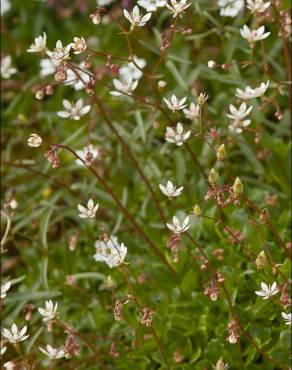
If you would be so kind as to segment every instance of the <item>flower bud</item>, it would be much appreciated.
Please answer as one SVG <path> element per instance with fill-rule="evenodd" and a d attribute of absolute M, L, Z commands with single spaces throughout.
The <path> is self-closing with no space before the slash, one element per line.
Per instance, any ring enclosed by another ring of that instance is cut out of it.
<path fill-rule="evenodd" d="M 214 170 L 214 168 L 212 168 L 209 174 L 208 179 L 210 183 L 213 187 L 216 185 L 217 181 L 219 175 L 217 171 Z"/>
<path fill-rule="evenodd" d="M 233 185 L 233 193 L 237 196 L 241 195 L 243 192 L 243 184 L 239 177 L 236 177 L 235 181 Z"/>
<path fill-rule="evenodd" d="M 90 18 L 93 24 L 98 25 L 101 21 L 101 16 L 99 12 L 100 11 L 96 11 L 90 15 Z"/>
<path fill-rule="evenodd" d="M 208 64 L 208 68 L 212 69 L 216 68 L 216 64 L 217 65 L 215 61 L 211 60 L 209 60 L 207 66 Z"/>
<path fill-rule="evenodd" d="M 46 86 L 45 91 L 46 95 L 53 95 L 54 91 L 54 89 L 53 85 L 50 84 Z"/>
<path fill-rule="evenodd" d="M 225 364 L 223 360 L 223 358 L 221 358 L 217 361 L 216 365 L 215 370 L 222 370 L 226 369 Z"/>
<path fill-rule="evenodd" d="M 18 201 L 17 203 L 16 199 L 12 198 L 9 202 L 9 207 L 13 210 L 15 210 L 18 206 Z"/>
<path fill-rule="evenodd" d="M 163 89 L 167 84 L 165 81 L 161 80 L 159 81 L 158 82 L 158 88 Z"/>
<path fill-rule="evenodd" d="M 226 339 L 228 340 L 230 344 L 234 344 L 237 343 L 237 335 L 236 335 L 233 333 L 231 333 L 229 337 Z"/>
<path fill-rule="evenodd" d="M 269 212 L 267 208 L 266 208 L 262 210 L 259 217 L 262 223 L 266 223 L 268 221 L 269 217 Z"/>
<path fill-rule="evenodd" d="M 212 301 L 216 301 L 218 298 L 218 297 L 217 293 L 213 292 L 210 294 L 210 298 Z"/>
<path fill-rule="evenodd" d="M 218 149 L 216 154 L 218 162 L 219 161 L 226 159 L 226 153 L 225 146 L 223 143 Z"/>
<path fill-rule="evenodd" d="M 255 261 L 256 266 L 258 270 L 262 270 L 266 262 L 266 255 L 264 251 L 261 251 L 257 256 L 256 260 Z"/>
<path fill-rule="evenodd" d="M 197 101 L 200 106 L 203 106 L 206 102 L 208 99 L 208 95 L 204 93 L 199 93 L 201 94 L 197 97 Z"/>
<path fill-rule="evenodd" d="M 39 135 L 35 134 L 31 134 L 28 140 L 27 141 L 28 146 L 33 147 L 38 147 L 40 146 L 42 142 L 42 138 Z"/>
<path fill-rule="evenodd" d="M 193 207 L 193 212 L 195 216 L 200 217 L 202 213 L 200 206 L 197 204 Z"/>
<path fill-rule="evenodd" d="M 44 91 L 42 90 L 38 90 L 35 95 L 35 98 L 38 100 L 42 100 L 44 97 Z"/>

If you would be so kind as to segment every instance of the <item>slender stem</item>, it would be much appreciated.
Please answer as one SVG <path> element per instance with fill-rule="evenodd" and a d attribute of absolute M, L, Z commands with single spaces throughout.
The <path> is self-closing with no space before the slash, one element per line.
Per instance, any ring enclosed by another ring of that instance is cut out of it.
<path fill-rule="evenodd" d="M 140 304 L 138 299 L 135 293 L 133 286 L 123 265 L 122 264 L 119 268 L 123 275 L 130 291 L 130 292 L 134 299 L 134 302 L 140 314 L 142 314 L 142 305 Z M 152 324 L 149 329 L 154 337 L 156 341 L 163 359 L 168 370 L 169 369 L 170 370 L 170 368 L 165 351 L 163 346 L 158 335 L 157 334 Z"/>
<path fill-rule="evenodd" d="M 135 229 L 147 243 L 154 252 L 166 266 L 178 283 L 180 281 L 179 277 L 176 272 L 166 259 L 164 255 L 160 251 L 156 245 L 148 236 L 132 215 L 123 205 L 119 199 L 112 190 L 106 182 L 97 172 L 94 168 L 86 166 L 101 184 L 118 206 Z M 71 153 L 77 158 L 85 165 L 85 161 L 73 150 L 69 147 L 64 145 L 59 144 L 55 144 L 57 147 L 65 149 Z"/>
<path fill-rule="evenodd" d="M 5 232 L 1 240 L 1 249 L 2 249 L 6 241 L 11 225 L 11 217 L 6 213 L 2 210 L 1 211 L 1 215 L 5 217 L 7 221 L 6 224 Z"/>
<path fill-rule="evenodd" d="M 166 223 L 166 219 L 162 208 L 159 203 L 157 196 L 152 187 L 150 183 L 139 164 L 127 143 L 124 140 L 120 135 L 117 130 L 114 126 L 109 118 L 108 118 L 106 113 L 101 103 L 95 94 L 92 98 L 93 101 L 102 115 L 105 121 L 111 130 L 115 135 L 122 146 L 128 155 L 130 159 L 136 168 L 141 177 L 151 194 L 153 201 L 160 216 L 161 220 L 164 224 Z"/>
<path fill-rule="evenodd" d="M 229 311 L 232 317 L 234 317 L 236 320 L 240 329 L 245 336 L 250 342 L 256 350 L 259 353 L 270 361 L 275 364 L 280 368 L 278 369 L 285 370 L 283 369 L 285 368 L 280 365 L 264 351 L 259 347 L 250 334 L 246 331 L 241 323 L 240 323 L 238 318 L 234 311 L 231 299 L 226 288 L 224 284 L 219 282 L 220 286 L 221 286 L 227 301 Z M 190 234 L 186 233 L 185 232 L 186 235 L 193 243 L 199 250 L 202 255 L 207 262 L 207 267 L 213 276 L 214 272 L 207 256 L 202 248 Z"/>
<path fill-rule="evenodd" d="M 192 150 L 189 144 L 187 143 L 185 143 L 185 146 L 189 152 L 192 158 L 199 170 L 206 182 L 208 183 L 208 177 L 205 173 L 203 168 L 195 154 Z"/>

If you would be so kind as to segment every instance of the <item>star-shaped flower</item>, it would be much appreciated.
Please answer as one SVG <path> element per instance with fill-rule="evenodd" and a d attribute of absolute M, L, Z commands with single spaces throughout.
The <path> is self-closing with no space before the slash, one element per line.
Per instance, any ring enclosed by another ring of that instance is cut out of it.
<path fill-rule="evenodd" d="M 159 184 L 159 187 L 160 189 L 163 193 L 165 195 L 168 197 L 177 197 L 182 193 L 183 187 L 176 188 L 172 182 L 168 180 L 166 186 Z"/>
<path fill-rule="evenodd" d="M 43 35 L 40 35 L 34 39 L 34 43 L 32 44 L 31 45 L 29 49 L 27 49 L 27 52 L 34 53 L 36 53 L 41 52 L 46 50 L 46 38 L 47 40 L 46 34 L 47 33 L 43 32 Z"/>
<path fill-rule="evenodd" d="M 183 126 L 180 122 L 178 122 L 175 129 L 171 127 L 166 127 L 166 132 L 165 137 L 166 141 L 171 142 L 169 143 L 174 143 L 178 146 L 180 146 L 190 137 L 191 131 L 186 131 L 185 133 Z"/>
<path fill-rule="evenodd" d="M 169 100 L 165 98 L 164 99 L 164 100 L 168 108 L 174 112 L 174 111 L 184 109 L 187 105 L 188 104 L 184 104 L 187 98 L 185 97 L 181 99 L 179 99 L 174 95 L 173 94 Z"/>
<path fill-rule="evenodd" d="M 131 13 L 129 13 L 125 8 L 123 11 L 125 18 L 130 22 L 132 26 L 131 25 L 132 28 L 136 26 L 140 27 L 144 26 L 151 17 L 151 12 L 150 12 L 145 15 L 144 16 L 140 15 L 140 11 L 138 6 L 136 5 L 133 9 Z"/>
<path fill-rule="evenodd" d="M 176 234 L 179 234 L 184 232 L 188 230 L 190 226 L 190 221 L 188 215 L 181 223 L 180 221 L 175 215 L 173 218 L 173 224 L 166 224 L 167 227 Z"/>
<path fill-rule="evenodd" d="M 9 342 L 14 344 L 15 343 L 20 342 L 26 340 L 29 336 L 30 335 L 25 335 L 27 330 L 27 326 L 25 326 L 20 330 L 19 331 L 15 323 L 13 323 L 10 332 L 8 329 L 4 328 L 3 327 L 2 334 Z"/>
<path fill-rule="evenodd" d="M 69 100 L 65 99 L 63 101 L 63 105 L 66 110 L 64 111 L 59 111 L 58 110 L 57 115 L 62 118 L 69 118 L 75 120 L 80 120 L 80 118 L 84 115 L 85 115 L 90 111 L 91 107 L 90 105 L 85 105 L 85 107 L 82 99 L 78 99 L 76 103 L 68 101 Z"/>
<path fill-rule="evenodd" d="M 58 305 L 56 302 L 55 306 L 52 300 L 50 300 L 45 302 L 45 308 L 38 308 L 38 312 L 43 316 L 44 316 L 43 321 L 50 321 L 54 319 L 57 314 L 57 309 Z"/>
<path fill-rule="evenodd" d="M 244 25 L 242 29 L 240 29 L 241 36 L 246 39 L 247 39 L 249 43 L 253 43 L 257 41 L 263 40 L 269 36 L 270 34 L 270 32 L 266 32 L 265 34 L 265 27 L 263 26 L 259 27 L 258 29 L 250 30 L 248 26 L 246 25 Z"/>
<path fill-rule="evenodd" d="M 80 212 L 79 217 L 85 219 L 90 218 L 94 218 L 99 207 L 99 204 L 94 205 L 94 201 L 91 199 L 89 199 L 87 203 L 87 208 L 79 204 L 78 207 L 78 208 Z"/>
<path fill-rule="evenodd" d="M 255 294 L 261 297 L 263 298 L 261 299 L 268 299 L 272 296 L 278 293 L 279 292 L 276 281 L 275 283 L 274 281 L 273 284 L 271 286 L 266 284 L 267 283 L 262 282 L 261 285 L 262 290 L 258 291 L 255 291 Z"/>

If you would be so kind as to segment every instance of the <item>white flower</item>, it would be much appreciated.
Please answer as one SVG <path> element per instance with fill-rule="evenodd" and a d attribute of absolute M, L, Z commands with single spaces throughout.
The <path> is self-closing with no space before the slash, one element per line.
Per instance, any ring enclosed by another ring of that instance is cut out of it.
<path fill-rule="evenodd" d="M 14 362 L 10 361 L 7 362 L 3 364 L 3 365 L 6 370 L 14 370 L 16 366 Z"/>
<path fill-rule="evenodd" d="M 172 95 L 169 101 L 165 97 L 164 100 L 168 108 L 174 112 L 174 111 L 184 109 L 187 105 L 188 104 L 184 104 L 187 98 L 185 97 L 181 99 L 179 99 L 174 95 Z"/>
<path fill-rule="evenodd" d="M 7 349 L 7 347 L 5 346 L 1 346 L 0 355 L 1 356 L 3 356 Z"/>
<path fill-rule="evenodd" d="M 240 106 L 239 109 L 235 109 L 237 108 L 231 104 L 229 108 L 231 114 L 227 114 L 228 117 L 233 120 L 231 124 L 229 125 L 229 129 L 236 132 L 237 133 L 241 133 L 243 127 L 248 127 L 246 126 L 250 125 L 251 121 L 250 119 L 245 119 L 250 113 L 253 107 L 254 106 L 247 107 L 246 103 L 243 102 Z"/>
<path fill-rule="evenodd" d="M 272 2 L 268 2 L 266 3 L 262 0 L 247 0 L 247 7 L 251 12 L 253 14 L 265 12 L 269 7 L 271 3 Z"/>
<path fill-rule="evenodd" d="M 11 7 L 11 4 L 9 0 L 1 0 L 1 7 L 0 5 L 1 12 L 1 16 L 5 13 L 9 11 Z"/>
<path fill-rule="evenodd" d="M 169 197 L 176 197 L 180 195 L 182 193 L 183 187 L 176 188 L 172 182 L 168 180 L 166 186 L 159 184 L 159 187 L 163 194 Z"/>
<path fill-rule="evenodd" d="M 170 0 L 170 4 L 166 3 L 167 8 L 173 13 L 173 18 L 177 17 L 179 15 L 185 11 L 191 4 L 192 3 L 187 3 L 187 0 Z"/>
<path fill-rule="evenodd" d="M 46 50 L 46 43 L 47 37 L 45 32 L 43 32 L 43 35 L 40 35 L 34 39 L 34 43 L 32 44 L 31 45 L 29 49 L 27 49 L 27 52 L 34 53 L 42 52 L 42 51 Z"/>
<path fill-rule="evenodd" d="M 57 313 L 57 309 L 58 305 L 56 302 L 55 306 L 52 300 L 48 300 L 50 301 L 45 301 L 45 308 L 38 308 L 38 312 L 43 316 L 44 316 L 43 321 L 49 321 L 54 319 Z"/>
<path fill-rule="evenodd" d="M 217 63 L 215 61 L 211 60 L 209 60 L 207 64 L 208 68 L 213 69 L 217 66 Z"/>
<path fill-rule="evenodd" d="M 17 203 L 16 199 L 12 198 L 9 202 L 9 207 L 13 210 L 17 209 L 18 205 L 18 201 Z"/>
<path fill-rule="evenodd" d="M 97 5 L 101 7 L 104 6 L 111 4 L 114 0 L 97 0 L 96 3 L 97 1 Z"/>
<path fill-rule="evenodd" d="M 176 234 L 179 234 L 184 232 L 188 230 L 190 226 L 189 217 L 187 216 L 182 223 L 179 220 L 175 215 L 173 218 L 173 225 L 167 223 L 166 226 L 172 231 Z"/>
<path fill-rule="evenodd" d="M 59 111 L 58 110 L 57 115 L 62 118 L 69 118 L 75 120 L 80 120 L 81 117 L 86 114 L 90 111 L 91 107 L 92 106 L 88 105 L 83 106 L 83 104 L 84 104 L 82 99 L 78 99 L 76 103 L 68 101 L 69 100 L 65 99 L 63 101 L 63 105 L 66 110 L 64 111 Z"/>
<path fill-rule="evenodd" d="M 249 115 L 253 107 L 254 106 L 247 107 L 246 103 L 244 102 L 240 105 L 239 109 L 235 109 L 237 108 L 231 104 L 232 105 L 229 105 L 230 114 L 227 114 L 228 117 L 234 120 L 242 120 Z"/>
<path fill-rule="evenodd" d="M 228 336 L 227 340 L 228 340 L 230 344 L 234 344 L 238 342 L 237 341 L 238 339 L 236 334 L 232 332 L 230 335 L 231 336 Z"/>
<path fill-rule="evenodd" d="M 57 62 L 53 60 L 48 58 L 43 58 L 45 59 L 41 59 L 40 64 L 40 75 L 43 77 L 53 74 L 56 72 Z"/>
<path fill-rule="evenodd" d="M 250 125 L 251 121 L 252 120 L 247 120 L 239 121 L 241 120 L 236 120 L 232 122 L 231 123 L 228 127 L 230 131 L 232 131 L 236 133 L 242 133 L 243 129 L 244 128 Z"/>
<path fill-rule="evenodd" d="M 277 287 L 277 284 L 278 283 L 274 282 L 273 283 L 271 286 L 266 284 L 267 283 L 262 282 L 261 285 L 262 290 L 260 291 L 255 291 L 255 294 L 263 298 L 263 299 L 267 299 L 274 295 L 279 291 Z"/>
<path fill-rule="evenodd" d="M 263 96 L 268 88 L 269 84 L 269 82 L 268 80 L 265 84 L 263 81 L 259 87 L 255 88 L 254 89 L 249 86 L 246 87 L 244 91 L 238 88 L 236 90 L 236 96 L 241 99 L 243 100 L 247 100 Z"/>
<path fill-rule="evenodd" d="M 138 5 L 146 9 L 146 11 L 151 12 L 155 11 L 160 7 L 164 7 L 166 4 L 166 0 L 138 0 Z"/>
<path fill-rule="evenodd" d="M 11 286 L 11 281 L 8 281 L 8 282 L 1 284 L 0 293 L 1 291 L 1 299 L 4 299 L 6 296 L 7 292 L 10 288 Z"/>
<path fill-rule="evenodd" d="M 3 327 L 2 334 L 9 342 L 14 344 L 15 343 L 23 341 L 29 337 L 29 335 L 25 335 L 25 334 L 27 330 L 27 326 L 25 326 L 19 331 L 15 323 L 13 323 L 10 332 L 8 329 L 4 328 Z"/>
<path fill-rule="evenodd" d="M 174 143 L 178 146 L 180 146 L 190 137 L 191 131 L 184 132 L 184 130 L 183 125 L 179 122 L 178 122 L 175 129 L 171 127 L 166 127 L 166 132 L 165 137 L 166 141 L 171 142 L 169 143 Z"/>
<path fill-rule="evenodd" d="M 128 76 L 124 78 L 122 76 L 121 80 L 115 79 L 113 79 L 113 81 L 114 87 L 118 90 L 111 91 L 110 94 L 114 96 L 119 96 L 124 94 L 131 95 L 131 94 L 136 88 L 138 84 L 138 82 L 137 80 L 133 80 L 131 76 Z"/>
<path fill-rule="evenodd" d="M 186 118 L 192 120 L 198 117 L 199 117 L 200 113 L 200 106 L 195 104 L 196 103 L 192 102 L 190 104 L 190 108 L 188 109 L 183 109 L 183 112 Z"/>
<path fill-rule="evenodd" d="M 131 23 L 132 27 L 139 26 L 137 27 L 141 27 L 144 26 L 151 17 L 151 12 L 143 16 L 140 15 L 140 11 L 138 6 L 136 5 L 133 9 L 131 13 L 129 13 L 125 8 L 123 11 L 125 18 Z"/>
<path fill-rule="evenodd" d="M 11 77 L 13 74 L 17 73 L 17 69 L 11 66 L 12 64 L 12 59 L 10 55 L 6 55 L 8 56 L 3 57 L 1 61 L 1 76 L 3 79 L 7 79 Z"/>
<path fill-rule="evenodd" d="M 119 71 L 120 75 L 122 78 L 127 79 L 127 77 L 133 78 L 131 79 L 133 80 L 138 80 L 142 77 L 143 73 L 140 69 L 142 69 L 145 67 L 146 63 L 146 62 L 144 59 L 138 58 L 135 56 L 133 57 L 136 64 L 136 65 L 132 62 L 129 63 L 121 67 Z M 137 64 L 139 67 L 138 69 L 136 66 Z"/>
<path fill-rule="evenodd" d="M 85 62 L 84 61 L 79 64 L 78 74 L 73 70 L 69 67 L 68 68 L 66 72 L 67 74 L 67 79 L 63 82 L 65 85 L 72 86 L 77 91 L 84 89 L 85 85 L 86 84 L 90 82 L 91 78 L 89 74 L 81 70 L 85 67 L 84 66 Z"/>
<path fill-rule="evenodd" d="M 64 349 L 60 349 L 54 348 L 49 345 L 47 345 L 46 348 L 46 350 L 40 347 L 39 346 L 39 350 L 49 357 L 49 358 L 53 360 L 63 358 L 66 354 L 65 350 Z"/>
<path fill-rule="evenodd" d="M 42 142 L 42 138 L 39 135 L 35 134 L 30 134 L 30 136 L 28 140 L 27 139 L 27 144 L 31 147 L 38 147 L 40 146 Z"/>
<path fill-rule="evenodd" d="M 73 40 L 74 42 L 70 44 L 72 49 L 74 50 L 74 54 L 79 54 L 86 50 L 87 46 L 84 38 L 83 37 L 79 38 L 78 37 L 74 37 Z"/>
<path fill-rule="evenodd" d="M 99 262 L 99 261 L 107 263 L 110 268 L 116 267 L 122 264 L 124 260 L 127 253 L 127 248 L 123 243 L 119 244 L 117 237 L 113 236 L 108 240 L 106 241 L 96 241 L 95 243 L 96 253 L 94 256 L 95 261 Z"/>
<path fill-rule="evenodd" d="M 89 218 L 94 218 L 99 207 L 99 204 L 94 205 L 94 203 L 92 199 L 89 199 L 87 203 L 87 208 L 79 204 L 78 203 L 78 208 L 81 213 L 80 212 L 79 217 L 84 219 Z"/>
<path fill-rule="evenodd" d="M 290 325 L 291 327 L 292 323 L 292 315 L 291 313 L 287 314 L 284 312 L 281 313 L 281 314 L 284 320 L 286 325 Z"/>
<path fill-rule="evenodd" d="M 54 61 L 58 64 L 59 64 L 68 59 L 70 55 L 69 55 L 71 47 L 71 44 L 66 45 L 68 46 L 63 47 L 62 43 L 59 39 L 56 44 L 56 46 L 53 51 L 47 51 L 47 55 Z"/>
<path fill-rule="evenodd" d="M 251 31 L 247 25 L 244 25 L 242 29 L 240 29 L 241 36 L 246 39 L 247 39 L 249 43 L 251 43 L 262 40 L 266 38 L 270 35 L 270 32 L 266 32 L 265 34 L 265 26 L 262 26 L 257 29 L 252 30 Z"/>
<path fill-rule="evenodd" d="M 220 15 L 223 16 L 236 17 L 244 6 L 244 0 L 218 0 L 218 5 L 220 8 Z"/>
<path fill-rule="evenodd" d="M 91 144 L 90 144 L 86 146 L 81 150 L 78 150 L 76 151 L 77 155 L 83 159 L 85 161 L 88 155 L 90 155 L 93 161 L 97 158 L 99 154 L 99 150 Z M 78 158 L 75 162 L 77 165 L 84 166 L 84 163 L 79 159 Z"/>

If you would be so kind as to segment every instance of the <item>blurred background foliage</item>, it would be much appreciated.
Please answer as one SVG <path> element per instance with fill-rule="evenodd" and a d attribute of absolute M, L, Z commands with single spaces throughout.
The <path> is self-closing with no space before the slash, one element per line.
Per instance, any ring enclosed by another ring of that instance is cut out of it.
<path fill-rule="evenodd" d="M 148 190 L 131 162 L 99 113 L 92 107 L 90 114 L 78 121 L 62 120 L 56 114 L 62 107 L 62 98 L 76 101 L 79 96 L 89 102 L 87 94 L 67 86 L 57 86 L 53 95 L 38 102 L 34 96 L 36 86 L 51 81 L 54 76 L 39 77 L 39 56 L 25 52 L 35 37 L 45 31 L 48 38 L 47 45 L 51 50 L 59 38 L 66 45 L 76 36 L 83 36 L 92 49 L 123 57 L 129 56 L 124 36 L 120 34 L 115 24 L 105 17 L 99 26 L 92 25 L 89 17 L 96 5 L 94 1 L 11 1 L 12 9 L 2 17 L 1 27 L 2 55 L 11 55 L 18 73 L 9 80 L 2 81 L 1 117 L 2 133 L 2 207 L 13 197 L 19 204 L 12 217 L 12 224 L 2 257 L 2 280 L 16 279 L 2 307 L 3 323 L 6 328 L 14 322 L 23 325 L 26 305 L 43 306 L 46 299 L 58 301 L 61 320 L 69 323 L 77 330 L 87 334 L 101 351 L 107 369 L 163 369 L 163 361 L 153 338 L 147 337 L 148 329 L 140 325 L 136 309 L 130 304 L 124 308 L 126 321 L 116 322 L 113 315 L 114 301 L 129 293 L 119 271 L 93 261 L 94 241 L 105 232 L 116 235 L 128 246 L 127 267 L 140 300 L 155 311 L 154 324 L 164 346 L 172 369 L 194 370 L 211 369 L 221 356 L 234 369 L 277 369 L 274 365 L 257 352 L 249 341 L 242 335 L 239 347 L 226 341 L 230 313 L 224 295 L 213 303 L 203 292 L 209 274 L 200 270 L 200 261 L 191 258 L 184 245 L 188 245 L 193 256 L 199 255 L 187 238 L 182 244 L 178 263 L 173 265 L 167 243 L 169 233 L 161 222 Z M 157 78 L 167 82 L 167 87 L 160 93 L 159 100 L 174 94 L 192 101 L 201 90 L 209 95 L 205 115 L 204 130 L 217 129 L 220 134 L 219 140 L 209 139 L 215 147 L 224 142 L 228 153 L 228 162 L 233 172 L 243 180 L 246 195 L 262 209 L 268 207 L 272 223 L 286 242 L 290 242 L 290 143 L 288 95 L 289 86 L 283 82 L 281 95 L 275 88 L 278 82 L 287 80 L 281 40 L 277 35 L 277 22 L 265 24 L 272 34 L 265 42 L 270 75 L 262 73 L 261 47 L 256 47 L 254 57 L 257 65 L 242 69 L 235 63 L 227 69 L 208 69 L 207 61 L 211 59 L 219 63 L 248 60 L 250 51 L 247 42 L 240 37 L 239 28 L 250 20 L 250 13 L 244 10 L 235 18 L 219 17 L 215 1 L 194 1 L 180 22 L 183 26 L 192 29 L 191 35 L 175 35 L 168 57 L 157 72 Z M 208 187 L 185 147 L 174 147 L 163 139 L 168 122 L 160 113 L 130 99 L 111 97 L 107 87 L 96 83 L 95 92 L 104 103 L 112 123 L 129 146 L 156 192 L 168 220 L 177 212 L 191 213 L 195 203 L 199 204 L 207 216 L 216 217 L 216 203 L 203 201 Z M 190 233 L 203 247 L 214 268 L 222 272 L 236 312 L 241 322 L 259 346 L 285 368 L 289 366 L 290 333 L 281 316 L 282 309 L 277 299 L 264 301 L 254 295 L 261 281 L 282 283 L 281 276 L 274 276 L 269 265 L 259 272 L 237 243 L 232 242 L 221 226 L 209 220 L 191 216 L 192 225 Z M 175 269 L 180 279 L 179 284 L 131 226 L 110 197 L 86 168 L 77 166 L 71 153 L 61 151 L 61 167 L 53 170 L 44 158 L 42 148 L 36 149 L 27 147 L 27 139 L 33 131 L 44 137 L 45 143 L 63 143 L 78 151 L 88 143 L 88 127 L 91 127 L 91 143 L 99 148 L 101 155 L 95 166 L 125 206 L 156 243 Z M 261 141 L 257 146 L 250 132 L 235 136 L 228 131 L 228 106 L 235 103 L 235 87 L 256 86 L 270 78 L 272 84 L 267 94 L 270 100 L 277 103 L 284 117 L 279 122 L 275 117 L 275 106 L 253 100 L 252 127 L 261 133 Z M 148 61 L 145 70 L 150 70 L 158 60 L 162 32 L 168 29 L 171 19 L 167 8 L 154 13 L 149 25 L 134 32 L 131 37 L 135 55 Z M 27 325 L 30 337 L 21 347 L 37 369 L 46 368 L 44 356 L 38 351 L 38 346 L 62 346 L 67 336 L 57 325 L 50 333 L 43 324 L 36 309 Z M 263 248 L 261 236 L 251 222 L 247 209 L 230 206 L 222 211 L 222 216 L 230 228 L 239 232 L 251 252 L 257 255 Z M 220 184 L 231 183 L 226 169 L 216 162 L 215 154 L 206 143 L 193 137 L 190 144 L 207 174 L 214 165 L 220 171 Z M 88 346 L 82 344 L 80 355 L 68 360 L 60 360 L 55 369 L 100 369 Z M 266 228 L 260 226 L 262 236 L 274 260 L 286 277 L 290 276 L 290 263 Z M 170 203 L 159 191 L 158 185 L 169 179 L 185 188 L 183 194 Z M 90 197 L 100 204 L 96 220 L 79 220 L 77 204 L 85 204 Z M 106 58 L 92 56 L 93 71 L 111 86 L 112 77 L 105 68 Z M 146 79 L 142 79 L 134 94 L 155 99 Z M 116 1 L 109 8 L 118 18 L 121 14 L 121 8 L 132 7 L 134 3 Z M 76 251 L 69 251 L 69 238 L 76 233 L 78 237 Z M 113 340 L 120 355 L 115 359 L 107 355 Z M 224 250 L 224 260 L 217 260 L 213 253 L 218 247 Z M 175 117 L 186 125 L 198 129 L 178 112 Z M 105 278 L 110 275 L 115 283 L 111 289 L 105 289 Z M 11 361 L 16 355 L 10 346 L 4 358 Z M 66 284 L 68 275 L 76 279 L 76 287 Z M 82 60 L 83 54 L 74 57 L 74 63 Z M 5 231 L 6 221 L 3 216 L 1 230 Z M 120 22 L 129 27 L 121 15 Z M 282 5 L 285 10 L 289 5 L 288 1 Z M 266 202 L 272 195 L 275 202 Z"/>

